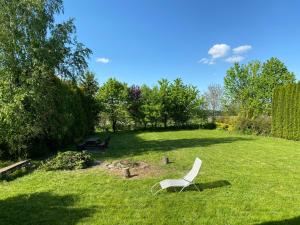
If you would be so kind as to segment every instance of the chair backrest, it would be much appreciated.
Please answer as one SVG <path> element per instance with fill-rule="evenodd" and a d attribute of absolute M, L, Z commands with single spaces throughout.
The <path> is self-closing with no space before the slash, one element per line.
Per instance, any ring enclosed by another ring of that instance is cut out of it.
<path fill-rule="evenodd" d="M 202 163 L 202 161 L 197 157 L 195 160 L 192 168 L 183 179 L 187 181 L 192 182 L 198 174 L 200 170 Z"/>

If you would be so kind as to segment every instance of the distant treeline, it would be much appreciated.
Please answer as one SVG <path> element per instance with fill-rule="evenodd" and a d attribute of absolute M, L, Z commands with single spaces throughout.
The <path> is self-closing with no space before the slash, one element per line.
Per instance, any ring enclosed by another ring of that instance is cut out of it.
<path fill-rule="evenodd" d="M 96 96 L 96 101 L 98 102 L 100 111 L 100 120 L 99 127 L 108 129 L 112 128 L 113 131 L 124 129 L 153 128 L 162 127 L 166 128 L 169 126 L 178 127 L 182 127 L 195 122 L 200 123 L 200 121 L 204 122 L 205 118 L 205 102 L 204 97 L 200 95 L 196 87 L 184 84 L 179 78 L 170 83 L 167 79 L 158 80 L 158 85 L 151 87 L 145 85 L 139 86 L 135 85 L 128 87 L 126 83 L 122 83 L 114 78 L 111 78 L 101 86 Z"/>

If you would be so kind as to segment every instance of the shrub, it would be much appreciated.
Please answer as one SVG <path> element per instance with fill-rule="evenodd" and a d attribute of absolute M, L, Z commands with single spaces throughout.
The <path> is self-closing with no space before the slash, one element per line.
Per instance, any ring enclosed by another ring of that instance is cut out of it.
<path fill-rule="evenodd" d="M 233 131 L 234 130 L 234 126 L 231 124 L 217 122 L 216 121 L 217 129 L 228 131 Z"/>
<path fill-rule="evenodd" d="M 234 129 L 245 134 L 249 134 L 262 135 L 266 136 L 270 135 L 271 131 L 271 118 L 267 116 L 263 116 L 253 119 L 251 119 L 243 117 L 238 117 L 235 122 Z"/>
<path fill-rule="evenodd" d="M 68 170 L 81 169 L 86 168 L 92 165 L 93 161 L 94 161 L 91 155 L 85 151 L 81 152 L 78 152 L 68 151 L 66 152 L 62 152 L 58 153 L 55 157 L 51 158 L 41 165 L 40 169 L 48 171 L 55 170 Z"/>
<path fill-rule="evenodd" d="M 234 131 L 234 127 L 236 123 L 237 117 L 235 116 L 217 116 L 215 122 L 216 120 L 217 128 L 219 129 L 229 131 Z"/>
<path fill-rule="evenodd" d="M 275 89 L 273 94 L 272 111 L 272 135 L 278 137 L 295 140 L 300 140 L 300 82 L 297 84 L 292 84 L 281 87 Z"/>

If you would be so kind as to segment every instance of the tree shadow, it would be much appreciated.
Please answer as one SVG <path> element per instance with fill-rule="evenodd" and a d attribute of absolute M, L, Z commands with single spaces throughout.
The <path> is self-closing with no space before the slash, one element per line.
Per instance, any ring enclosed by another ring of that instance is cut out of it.
<path fill-rule="evenodd" d="M 48 224 L 67 224 L 69 225 L 76 224 L 82 219 L 90 216 L 94 212 L 94 208 L 75 208 L 74 204 L 77 199 L 77 197 L 73 195 L 68 195 L 60 196 L 45 192 L 35 193 L 28 195 L 21 195 L 14 197 L 8 198 L 0 201 L 0 225 L 15 225 Z"/>
<path fill-rule="evenodd" d="M 201 147 L 205 147 L 218 144 L 223 144 L 235 142 L 240 141 L 249 141 L 254 139 L 250 137 L 230 137 L 208 138 L 195 138 L 173 139 L 167 140 L 163 139 L 159 140 L 145 140 L 138 137 L 139 132 L 129 132 L 127 133 L 121 133 L 117 135 L 112 136 L 111 144 L 105 153 L 105 157 L 115 157 L 130 156 L 142 154 L 146 152 L 157 151 L 164 152 L 182 148 Z"/>
<path fill-rule="evenodd" d="M 210 182 L 204 183 L 196 183 L 195 185 L 191 185 L 184 189 L 183 192 L 190 191 L 198 191 L 198 188 L 201 191 L 203 191 L 207 189 L 212 189 L 219 188 L 227 186 L 229 186 L 232 184 L 229 181 L 225 180 L 219 180 L 217 181 Z M 181 190 L 183 188 L 179 187 L 174 187 L 176 188 L 170 188 L 170 191 L 176 191 L 176 192 Z M 196 184 L 197 188 L 195 186 Z"/>
<path fill-rule="evenodd" d="M 300 216 L 298 216 L 293 218 L 287 219 L 286 219 L 278 221 L 262 222 L 264 223 L 256 224 L 257 225 L 299 225 L 300 223 Z"/>

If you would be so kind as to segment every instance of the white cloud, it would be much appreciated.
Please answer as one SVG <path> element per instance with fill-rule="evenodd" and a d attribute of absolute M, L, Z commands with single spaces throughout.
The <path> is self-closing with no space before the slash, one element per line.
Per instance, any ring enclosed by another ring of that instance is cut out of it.
<path fill-rule="evenodd" d="M 232 49 L 232 51 L 229 45 L 222 43 L 224 44 L 216 44 L 211 47 L 208 52 L 209 56 L 210 57 L 200 59 L 197 63 L 201 63 L 211 65 L 216 64 L 216 62 L 220 59 L 226 58 L 225 59 L 225 61 L 231 63 L 235 63 L 243 61 L 245 59 L 245 55 L 243 55 L 252 49 L 252 45 L 242 45 Z"/>
<path fill-rule="evenodd" d="M 213 59 L 206 58 L 202 58 L 202 59 L 197 62 L 200 63 L 212 65 L 215 64 L 215 60 Z"/>
<path fill-rule="evenodd" d="M 244 45 L 237 47 L 233 49 L 233 53 L 238 55 L 243 54 L 247 52 L 252 49 L 252 46 L 250 45 Z"/>
<path fill-rule="evenodd" d="M 228 57 L 225 61 L 231 63 L 236 63 L 240 62 L 246 58 L 242 56 L 230 56 L 232 57 Z"/>
<path fill-rule="evenodd" d="M 110 62 L 110 59 L 103 57 L 101 58 L 97 58 L 96 61 L 97 62 L 104 64 L 106 64 Z"/>
<path fill-rule="evenodd" d="M 212 56 L 213 59 L 220 58 L 226 56 L 227 54 L 230 50 L 231 49 L 229 45 L 225 44 L 215 44 L 214 46 L 209 49 L 208 54 Z"/>

